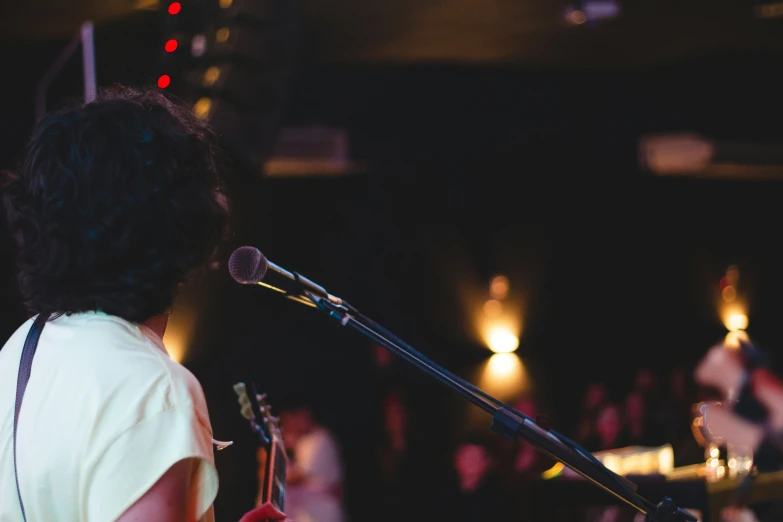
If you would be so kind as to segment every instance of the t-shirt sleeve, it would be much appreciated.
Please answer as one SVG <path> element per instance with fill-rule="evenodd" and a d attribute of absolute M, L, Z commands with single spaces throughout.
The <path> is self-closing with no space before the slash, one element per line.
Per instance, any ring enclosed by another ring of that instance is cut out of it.
<path fill-rule="evenodd" d="M 184 459 L 195 458 L 198 463 L 192 483 L 197 500 L 197 520 L 209 515 L 209 509 L 217 494 L 218 482 L 211 443 L 211 433 L 198 419 L 191 405 L 166 409 L 148 417 L 121 433 L 105 450 L 86 471 L 84 497 L 88 522 L 104 522 L 116 520 L 157 482 L 172 465 Z"/>

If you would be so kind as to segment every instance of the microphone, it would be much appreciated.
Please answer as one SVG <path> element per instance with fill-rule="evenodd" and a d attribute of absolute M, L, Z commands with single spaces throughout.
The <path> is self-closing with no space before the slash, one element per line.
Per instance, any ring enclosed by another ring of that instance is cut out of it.
<path fill-rule="evenodd" d="M 289 271 L 269 261 L 257 248 L 250 246 L 243 246 L 238 248 L 232 253 L 228 262 L 228 270 L 233 279 L 241 284 L 254 284 L 266 287 L 286 295 L 292 299 L 314 307 L 318 300 L 324 299 L 334 304 L 355 312 L 354 308 L 340 298 L 329 294 L 324 288 L 298 273 Z"/>

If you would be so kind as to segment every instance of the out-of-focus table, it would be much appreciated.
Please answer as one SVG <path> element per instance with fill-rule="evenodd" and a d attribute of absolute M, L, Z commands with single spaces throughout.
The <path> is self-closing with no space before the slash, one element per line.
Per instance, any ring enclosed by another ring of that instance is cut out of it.
<path fill-rule="evenodd" d="M 677 468 L 669 475 L 637 475 L 626 477 L 638 486 L 638 493 L 652 502 L 656 503 L 668 496 L 681 508 L 696 510 L 700 511 L 702 522 L 720 522 L 720 511 L 734 503 L 740 479 L 723 478 L 716 482 L 707 482 L 698 472 L 697 465 L 686 468 Z M 551 521 L 552 509 L 566 506 L 573 508 L 583 508 L 600 506 L 625 505 L 622 501 L 581 477 L 562 477 L 533 481 L 530 485 L 533 489 L 530 496 L 534 500 L 531 506 L 531 521 Z M 760 473 L 753 477 L 753 481 L 743 498 L 746 505 L 753 505 L 776 500 L 783 500 L 783 471 L 769 473 Z"/>

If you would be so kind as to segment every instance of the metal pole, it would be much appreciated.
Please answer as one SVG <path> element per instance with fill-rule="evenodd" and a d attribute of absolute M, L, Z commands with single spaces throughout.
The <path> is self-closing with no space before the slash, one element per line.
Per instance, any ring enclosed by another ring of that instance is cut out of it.
<path fill-rule="evenodd" d="M 97 93 L 96 67 L 95 63 L 94 40 L 94 33 L 92 21 L 88 21 L 82 24 L 80 31 L 82 47 L 83 69 L 84 95 L 86 104 L 96 99 Z"/>
<path fill-rule="evenodd" d="M 46 112 L 46 96 L 49 86 L 81 44 L 82 48 L 85 102 L 89 102 L 95 99 L 97 92 L 93 31 L 93 23 L 89 21 L 83 24 L 78 32 L 69 42 L 55 61 L 45 73 L 36 86 L 35 111 L 37 120 L 42 118 Z"/>

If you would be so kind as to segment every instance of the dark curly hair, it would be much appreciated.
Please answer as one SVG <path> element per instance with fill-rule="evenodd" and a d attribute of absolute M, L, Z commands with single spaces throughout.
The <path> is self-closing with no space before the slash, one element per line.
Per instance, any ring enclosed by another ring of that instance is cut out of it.
<path fill-rule="evenodd" d="M 171 309 L 177 287 L 209 265 L 228 229 L 228 203 L 222 188 L 215 134 L 187 108 L 169 100 L 160 91 L 116 87 L 102 92 L 96 101 L 50 114 L 37 124 L 18 172 L 5 172 L 2 179 L 3 201 L 15 246 L 19 288 L 30 313 L 68 313 L 100 311 L 138 323 Z"/>

